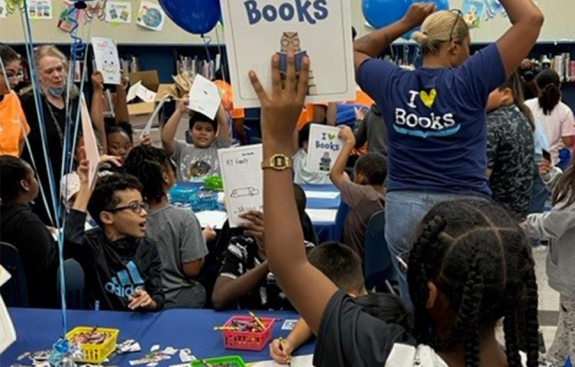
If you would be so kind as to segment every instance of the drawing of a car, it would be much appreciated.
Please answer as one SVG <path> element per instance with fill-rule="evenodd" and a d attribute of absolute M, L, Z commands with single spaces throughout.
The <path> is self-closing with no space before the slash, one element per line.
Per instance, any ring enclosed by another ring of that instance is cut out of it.
<path fill-rule="evenodd" d="M 244 188 L 240 188 L 236 189 L 231 192 L 230 197 L 234 198 L 247 197 L 252 197 L 257 195 L 260 193 L 258 189 L 253 187 L 248 187 Z"/>

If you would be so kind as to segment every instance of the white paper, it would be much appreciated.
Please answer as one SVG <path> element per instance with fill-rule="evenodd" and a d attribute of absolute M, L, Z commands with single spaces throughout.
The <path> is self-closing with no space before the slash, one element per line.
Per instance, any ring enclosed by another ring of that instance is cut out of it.
<path fill-rule="evenodd" d="M 132 85 L 129 89 L 127 95 L 127 102 L 130 102 L 136 98 L 138 89 L 141 85 L 141 81 L 136 82 L 138 83 Z"/>
<path fill-rule="evenodd" d="M 313 224 L 335 224 L 338 209 L 306 209 L 306 212 L 310 218 Z"/>
<path fill-rule="evenodd" d="M 117 48 L 113 40 L 108 38 L 92 37 L 92 44 L 97 70 L 102 73 L 104 80 L 104 84 L 121 85 L 121 66 Z"/>
<path fill-rule="evenodd" d="M 155 31 L 162 31 L 164 26 L 166 16 L 162 8 L 157 4 L 145 1 L 142 1 L 139 10 L 137 19 L 136 24 L 142 27 Z"/>
<path fill-rule="evenodd" d="M 204 228 L 209 227 L 207 226 L 215 227 L 215 229 L 222 229 L 228 217 L 227 212 L 223 211 L 204 211 L 200 212 L 196 212 L 195 214 L 200 223 L 201 227 Z"/>
<path fill-rule="evenodd" d="M 290 367 L 313 367 L 313 355 L 305 355 L 303 356 L 299 356 L 293 357 L 290 363 Z M 268 361 L 260 362 L 252 364 L 252 367 L 285 367 L 285 365 L 278 364 L 277 362 L 272 360 Z"/>
<path fill-rule="evenodd" d="M 149 103 L 155 101 L 156 97 L 156 93 L 148 89 L 142 85 L 141 81 L 140 81 L 130 87 L 128 91 L 127 98 L 127 102 L 131 102 L 133 100 L 137 97 L 144 101 Z"/>
<path fill-rule="evenodd" d="M 1 296 L 0 297 L 0 356 L 16 339 L 16 333 L 12 322 L 5 304 Z M 10 273 L 6 269 L 0 265 L 0 287 L 8 281 L 11 277 Z"/>
<path fill-rule="evenodd" d="M 142 140 L 146 137 L 150 135 L 154 122 L 158 120 L 156 118 L 166 101 L 172 97 L 168 95 L 165 95 L 161 100 L 156 107 L 140 136 L 140 140 Z"/>
<path fill-rule="evenodd" d="M 82 94 L 81 103 L 81 108 L 82 128 L 86 158 L 89 162 L 88 182 L 90 187 L 93 187 L 100 165 L 100 157 L 99 150 L 96 138 L 84 96 Z"/>
<path fill-rule="evenodd" d="M 30 19 L 44 20 L 48 20 L 52 19 L 53 15 L 53 9 L 52 0 L 28 0 L 27 3 L 28 8 L 28 12 Z"/>
<path fill-rule="evenodd" d="M 286 319 L 283 324 L 281 328 L 281 330 L 285 331 L 289 331 L 293 330 L 293 329 L 299 320 L 295 319 Z"/>
<path fill-rule="evenodd" d="M 208 117 L 213 120 L 215 119 L 218 109 L 221 103 L 221 97 L 217 85 L 205 78 L 201 75 L 197 74 L 194 79 L 190 92 L 189 104 L 188 108 L 192 110 L 200 113 Z"/>
<path fill-rule="evenodd" d="M 223 149 L 219 149 L 218 153 L 221 171 L 227 203 L 227 210 L 229 219 L 230 227 L 235 229 L 238 225 L 238 217 L 241 213 L 252 210 L 263 211 L 263 174 L 261 168 L 262 157 L 263 153 L 261 144 L 235 148 Z"/>
<path fill-rule="evenodd" d="M 5 268 L 0 265 L 0 287 L 4 285 L 11 277 L 11 275 Z"/>
<path fill-rule="evenodd" d="M 308 153 L 307 160 L 306 171 L 310 172 L 329 173 L 341 151 L 343 147 L 343 141 L 338 138 L 340 129 L 337 127 L 328 126 L 316 124 L 312 124 L 310 129 Z"/>
<path fill-rule="evenodd" d="M 345 0 L 281 2 L 276 0 L 255 0 L 249 1 L 221 0 L 227 54 L 229 63 L 234 95 L 234 105 L 239 108 L 259 107 L 259 100 L 249 80 L 248 74 L 250 70 L 255 70 L 265 90 L 271 90 L 271 55 L 278 54 L 282 60 L 286 60 L 287 50 L 294 50 L 299 66 L 305 55 L 311 58 L 311 66 L 310 85 L 307 102 L 325 102 L 351 100 L 355 99 L 355 84 L 352 48 L 352 28 L 350 0 Z M 301 3 L 309 6 L 297 5 Z"/>
<path fill-rule="evenodd" d="M 337 190 L 337 192 L 330 192 L 310 191 L 305 191 L 306 196 L 309 200 L 310 198 L 319 199 L 335 199 L 340 196 L 340 194 Z"/>
<path fill-rule="evenodd" d="M 0 0 L 0 18 L 6 18 L 7 16 L 7 8 L 5 0 Z"/>
<path fill-rule="evenodd" d="M 109 1 L 106 3 L 105 18 L 106 22 L 113 23 L 127 24 L 131 23 L 132 6 L 130 1 Z"/>

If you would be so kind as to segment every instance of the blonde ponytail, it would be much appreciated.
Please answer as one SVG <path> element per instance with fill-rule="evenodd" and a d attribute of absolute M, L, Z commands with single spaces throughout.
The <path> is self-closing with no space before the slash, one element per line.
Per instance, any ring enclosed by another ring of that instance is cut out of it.
<path fill-rule="evenodd" d="M 438 53 L 443 43 L 451 41 L 461 41 L 469 36 L 469 28 L 462 17 L 457 13 L 449 11 L 439 11 L 426 18 L 419 31 L 414 32 L 411 37 L 414 40 L 421 46 L 424 55 Z"/>

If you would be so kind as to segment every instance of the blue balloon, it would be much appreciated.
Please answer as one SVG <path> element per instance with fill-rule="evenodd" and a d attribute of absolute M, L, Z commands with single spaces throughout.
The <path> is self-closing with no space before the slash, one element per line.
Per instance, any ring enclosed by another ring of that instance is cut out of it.
<path fill-rule="evenodd" d="M 219 0 L 159 0 L 160 4 L 171 20 L 183 29 L 191 33 L 201 35 L 208 33 L 213 29 L 221 18 L 221 10 Z"/>
<path fill-rule="evenodd" d="M 377 29 L 385 27 L 401 19 L 407 12 L 411 3 L 411 0 L 362 0 L 362 10 L 365 18 L 372 27 Z"/>

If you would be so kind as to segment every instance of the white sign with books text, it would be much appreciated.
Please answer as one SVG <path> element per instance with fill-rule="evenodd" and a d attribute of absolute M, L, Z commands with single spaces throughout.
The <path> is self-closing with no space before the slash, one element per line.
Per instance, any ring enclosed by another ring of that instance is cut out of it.
<path fill-rule="evenodd" d="M 304 57 L 308 56 L 311 60 L 311 71 L 307 102 L 324 102 L 350 100 L 355 98 L 355 88 L 352 46 L 352 29 L 350 0 L 249 0 L 245 1 L 229 0 L 221 0 L 227 52 L 229 62 L 234 95 L 234 106 L 248 108 L 259 106 L 259 101 L 248 77 L 249 70 L 255 70 L 266 91 L 271 89 L 271 58 L 274 54 L 279 57 L 282 80 L 286 74 L 288 52 L 293 51 L 296 57 L 296 69 L 301 68 Z"/>
<path fill-rule="evenodd" d="M 310 133 L 308 143 L 308 153 L 306 171 L 324 173 L 328 174 L 331 170 L 344 145 L 342 140 L 338 137 L 340 129 L 337 127 L 328 126 L 317 124 L 312 124 L 310 128 Z"/>

